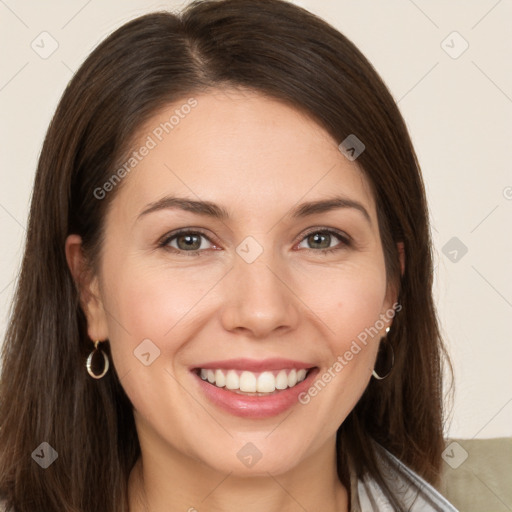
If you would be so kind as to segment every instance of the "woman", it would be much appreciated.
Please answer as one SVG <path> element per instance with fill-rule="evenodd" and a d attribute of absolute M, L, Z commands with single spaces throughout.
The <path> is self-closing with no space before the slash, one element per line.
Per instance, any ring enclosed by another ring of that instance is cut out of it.
<path fill-rule="evenodd" d="M 305 10 L 278 0 L 229 0 L 192 3 L 181 16 L 157 12 L 126 23 L 96 48 L 69 83 L 47 133 L 36 174 L 25 253 L 13 311 L 4 346 L 0 401 L 0 491 L 6 510 L 96 512 L 279 510 L 456 510 L 431 487 L 439 481 L 443 445 L 442 376 L 443 347 L 432 297 L 432 263 L 427 204 L 420 171 L 405 125 L 389 92 L 370 64 L 342 34 Z"/>

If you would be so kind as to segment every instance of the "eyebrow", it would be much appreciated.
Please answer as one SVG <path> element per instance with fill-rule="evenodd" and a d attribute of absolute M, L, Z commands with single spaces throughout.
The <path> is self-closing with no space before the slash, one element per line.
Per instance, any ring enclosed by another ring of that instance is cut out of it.
<path fill-rule="evenodd" d="M 149 204 L 137 217 L 137 221 L 143 217 L 153 212 L 169 209 L 178 209 L 200 215 L 222 220 L 227 220 L 230 216 L 227 210 L 221 206 L 209 201 L 195 200 L 173 196 L 167 196 L 157 201 Z M 372 224 L 371 219 L 369 214 L 365 207 L 359 202 L 342 196 L 336 196 L 331 198 L 303 203 L 293 209 L 287 216 L 291 218 L 303 218 L 337 209 L 348 208 L 354 209 L 362 214 L 371 226 Z"/>

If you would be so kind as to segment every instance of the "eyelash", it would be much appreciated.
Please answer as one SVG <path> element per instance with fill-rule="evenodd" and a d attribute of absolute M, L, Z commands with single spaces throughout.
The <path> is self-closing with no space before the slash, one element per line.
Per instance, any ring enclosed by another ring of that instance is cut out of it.
<path fill-rule="evenodd" d="M 162 240 L 158 243 L 158 247 L 172 252 L 176 254 L 190 256 L 201 256 L 205 249 L 186 251 L 174 248 L 169 246 L 170 242 L 182 234 L 199 235 L 207 239 L 210 243 L 215 244 L 205 233 L 200 230 L 192 230 L 188 228 L 185 228 L 169 234 L 165 235 Z M 301 242 L 308 237 L 313 234 L 321 233 L 322 234 L 334 235 L 341 243 L 331 248 L 321 249 L 305 249 L 325 255 L 347 248 L 351 246 L 351 241 L 349 237 L 341 232 L 338 231 L 331 228 L 316 228 L 304 234 L 297 242 Z"/>

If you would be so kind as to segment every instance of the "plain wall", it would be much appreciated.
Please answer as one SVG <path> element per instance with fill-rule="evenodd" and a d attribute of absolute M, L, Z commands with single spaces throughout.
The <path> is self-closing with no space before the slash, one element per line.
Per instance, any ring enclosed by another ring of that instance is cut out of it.
<path fill-rule="evenodd" d="M 296 2 L 329 21 L 359 47 L 387 83 L 405 118 L 422 167 L 429 200 L 436 257 L 435 293 L 443 330 L 454 365 L 456 393 L 453 413 L 447 434 L 455 438 L 512 436 L 512 178 L 510 154 L 512 130 L 511 1 L 428 1 L 396 0 L 384 1 L 315 0 Z M 112 0 L 105 2 L 52 0 L 45 2 L 12 0 L 0 3 L 0 35 L 2 46 L 0 93 L 2 155 L 0 201 L 1 250 L 0 281 L 0 341 L 4 336 L 10 302 L 22 254 L 32 183 L 44 134 L 66 84 L 92 49 L 113 30 L 134 17 L 155 10 L 174 10 L 186 2 L 154 2 L 146 0 Z M 39 47 L 39 52 L 50 51 L 52 42 L 46 31 L 59 45 L 54 53 L 43 59 L 31 46 Z"/>

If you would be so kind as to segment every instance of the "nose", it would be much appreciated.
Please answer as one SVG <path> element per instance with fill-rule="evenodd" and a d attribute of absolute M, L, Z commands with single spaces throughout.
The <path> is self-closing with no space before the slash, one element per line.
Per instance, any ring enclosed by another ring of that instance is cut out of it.
<path fill-rule="evenodd" d="M 300 318 L 299 311 L 300 301 L 293 291 L 290 274 L 283 263 L 279 263 L 269 251 L 265 251 L 254 261 L 250 264 L 240 257 L 235 258 L 234 266 L 224 284 L 224 305 L 222 309 L 221 320 L 224 328 L 230 332 L 241 331 L 252 338 L 265 339 L 276 333 L 282 334 L 290 330 L 295 329 Z"/>

